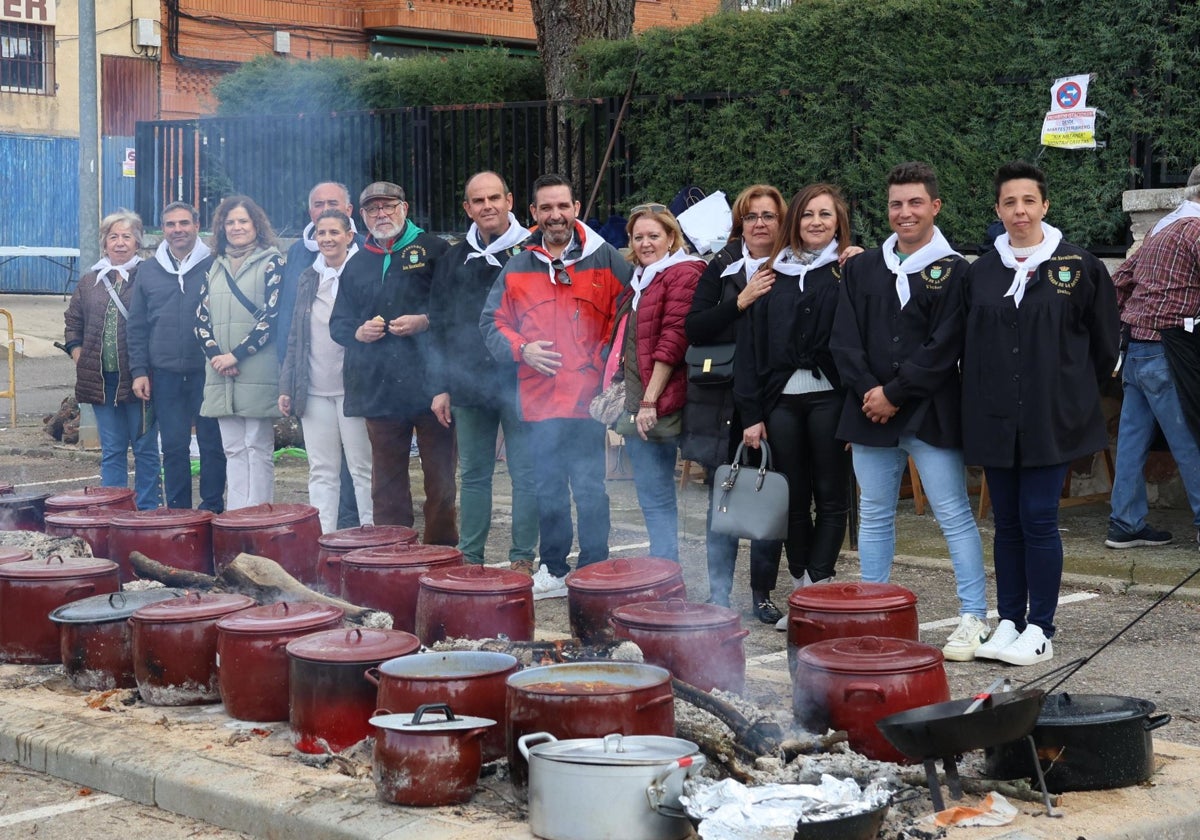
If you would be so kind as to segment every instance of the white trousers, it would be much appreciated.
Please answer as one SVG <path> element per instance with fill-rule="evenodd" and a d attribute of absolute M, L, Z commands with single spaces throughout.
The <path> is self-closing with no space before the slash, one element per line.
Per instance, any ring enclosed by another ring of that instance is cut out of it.
<path fill-rule="evenodd" d="M 224 416 L 218 418 L 226 461 L 226 480 L 227 486 L 226 509 L 230 510 L 273 502 L 274 485 L 274 431 L 272 419 L 266 418 L 250 418 L 234 416 Z"/>
<path fill-rule="evenodd" d="M 361 417 L 346 417 L 343 413 L 343 396 L 316 396 L 308 394 L 301 422 L 309 466 L 309 502 L 318 509 L 323 533 L 336 531 L 339 505 L 341 464 L 343 450 L 352 480 L 361 525 L 373 525 L 371 490 L 372 452 L 365 419 Z"/>

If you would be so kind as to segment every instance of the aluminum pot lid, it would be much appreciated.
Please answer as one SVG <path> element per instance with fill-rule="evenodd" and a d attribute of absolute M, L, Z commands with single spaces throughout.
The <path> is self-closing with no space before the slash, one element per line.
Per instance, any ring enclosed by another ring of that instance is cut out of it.
<path fill-rule="evenodd" d="M 602 738 L 582 738 L 552 741 L 529 747 L 530 755 L 554 761 L 577 764 L 620 766 L 658 765 L 675 761 L 697 753 L 699 749 L 695 743 L 683 739 L 663 736 L 610 734 Z"/>
<path fill-rule="evenodd" d="M 441 592 L 476 594 L 487 594 L 532 591 L 533 583 L 531 576 L 506 569 L 488 567 L 474 564 L 434 569 L 421 575 L 419 579 L 420 586 Z M 350 565 L 349 554 L 344 562 Z"/>
<path fill-rule="evenodd" d="M 602 695 L 621 694 L 662 685 L 670 687 L 671 673 L 664 668 L 649 664 L 630 662 L 575 662 L 527 668 L 509 676 L 506 682 L 510 688 L 526 693 L 542 695 Z"/>
<path fill-rule="evenodd" d="M 78 508 L 52 511 L 46 514 L 45 519 L 46 524 L 62 527 L 89 527 L 108 526 L 114 516 L 121 512 L 110 507 L 91 506 L 84 508 Z"/>
<path fill-rule="evenodd" d="M 367 525 L 339 530 L 321 535 L 318 539 L 319 546 L 333 550 L 344 551 L 395 544 L 411 544 L 417 542 L 418 534 L 414 528 L 398 525 Z"/>
<path fill-rule="evenodd" d="M 664 601 L 653 601 L 622 605 L 612 610 L 613 620 L 628 627 L 656 630 L 673 630 L 714 628 L 740 624 L 740 614 L 734 610 L 713 604 L 693 603 L 677 598 Z"/>
<path fill-rule="evenodd" d="M 137 610 L 145 606 L 167 600 L 178 598 L 187 594 L 185 590 L 164 587 L 142 590 L 127 590 L 106 594 L 92 596 L 60 606 L 50 613 L 49 618 L 58 624 L 95 624 L 127 620 Z"/>
<path fill-rule="evenodd" d="M 515 670 L 519 664 L 515 656 L 501 652 L 481 651 L 445 651 L 441 652 L 416 653 L 387 660 L 379 666 L 379 670 L 384 676 L 406 680 L 429 680 L 433 682 L 484 677 L 503 674 Z"/>
<path fill-rule="evenodd" d="M 592 564 L 575 570 L 566 576 L 566 585 L 569 590 L 573 589 L 592 592 L 613 592 L 646 588 L 678 579 L 682 580 L 682 567 L 675 561 L 654 557 L 635 557 L 631 558 L 617 558 Z"/>
<path fill-rule="evenodd" d="M 286 647 L 287 654 L 294 658 L 317 662 L 334 663 L 377 664 L 392 658 L 409 654 L 419 649 L 421 642 L 415 635 L 400 630 L 382 630 L 363 628 L 321 630 L 290 641 Z"/>
<path fill-rule="evenodd" d="M 110 529 L 134 529 L 139 530 L 160 529 L 209 524 L 214 517 L 213 513 L 205 510 L 189 509 L 155 508 L 155 509 L 132 511 L 121 511 L 114 514 L 110 521 Z"/>
<path fill-rule="evenodd" d="M 51 509 L 64 509 L 86 507 L 97 505 L 109 505 L 129 501 L 134 498 L 135 491 L 131 489 L 118 487 L 108 487 L 88 486 L 83 488 L 54 495 L 46 499 L 46 508 Z"/>
<path fill-rule="evenodd" d="M 317 508 L 306 504 L 273 504 L 269 503 L 231 510 L 217 515 L 213 518 L 213 527 L 233 530 L 252 529 L 297 523 L 306 520 L 319 518 Z"/>
<path fill-rule="evenodd" d="M 149 623 L 170 623 L 198 621 L 219 618 L 233 612 L 255 606 L 256 602 L 248 596 L 232 593 L 211 593 L 189 592 L 184 596 L 144 606 L 136 610 L 130 618 Z"/>
<path fill-rule="evenodd" d="M 285 602 L 244 609 L 221 618 L 217 623 L 218 630 L 237 633 L 258 634 L 270 634 L 320 628 L 332 621 L 344 618 L 344 610 L 336 606 L 309 602 Z"/>
<path fill-rule="evenodd" d="M 394 543 L 386 545 L 356 549 L 341 556 L 341 561 L 347 565 L 399 567 L 430 568 L 452 565 L 460 566 L 463 562 L 463 553 L 456 548 L 450 546 L 424 545 Z"/>
<path fill-rule="evenodd" d="M 1065 692 L 1048 695 L 1045 699 L 1036 725 L 1066 726 L 1107 723 L 1143 717 L 1154 712 L 1157 706 L 1150 700 L 1123 696 L 1095 694 L 1076 694 Z"/>
<path fill-rule="evenodd" d="M 905 587 L 890 583 L 840 582 L 836 583 L 818 583 L 795 590 L 788 598 L 788 605 L 807 610 L 831 612 L 857 613 L 898 610 L 916 606 L 917 596 Z"/>
<path fill-rule="evenodd" d="M 0 578 L 27 580 L 43 580 L 66 579 L 106 575 L 119 569 L 117 564 L 107 559 L 90 557 L 62 557 L 57 554 L 44 559 L 32 559 L 0 564 Z"/>
<path fill-rule="evenodd" d="M 0 546 L 0 564 L 16 562 L 32 559 L 32 553 L 30 550 L 17 547 Z"/>
<path fill-rule="evenodd" d="M 406 734 L 421 734 L 436 735 L 441 733 L 490 727 L 496 724 L 495 720 L 488 718 L 456 715 L 446 704 L 431 704 L 419 707 L 414 713 L 389 713 L 384 710 L 377 710 L 376 714 L 369 719 L 370 724 L 381 729 L 402 732 Z"/>
<path fill-rule="evenodd" d="M 864 636 L 833 639 L 816 642 L 797 650 L 799 660 L 810 666 L 823 670 L 839 673 L 864 674 L 896 674 L 922 670 L 934 666 L 941 667 L 945 659 L 937 647 L 916 641 L 889 637 Z"/>
<path fill-rule="evenodd" d="M 0 508 L 6 508 L 14 505 L 19 506 L 23 504 L 32 502 L 43 503 L 50 498 L 51 494 L 47 492 L 35 493 L 14 493 L 0 494 Z"/>

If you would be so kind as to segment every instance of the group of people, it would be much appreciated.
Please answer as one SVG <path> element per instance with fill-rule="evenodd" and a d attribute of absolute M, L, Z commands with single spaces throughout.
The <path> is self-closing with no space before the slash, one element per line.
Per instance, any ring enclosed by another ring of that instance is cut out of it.
<path fill-rule="evenodd" d="M 679 453 L 710 470 L 767 439 L 790 489 L 786 539 L 750 544 L 751 599 L 758 620 L 787 627 L 772 595 L 785 548 L 792 589 L 834 578 L 855 485 L 860 493 L 859 553 L 865 582 L 890 579 L 901 476 L 912 459 L 949 548 L 962 617 L 943 649 L 948 660 L 991 658 L 1022 666 L 1050 659 L 1062 565 L 1057 502 L 1070 463 L 1107 447 L 1099 390 L 1118 364 L 1120 300 L 1134 332 L 1125 364 L 1126 406 L 1139 433 L 1120 436 L 1109 546 L 1159 545 L 1171 537 L 1146 525 L 1141 466 L 1163 395 L 1146 381 L 1156 332 L 1168 328 L 1153 280 L 1167 256 L 1151 256 L 1167 234 L 1157 235 L 1111 280 L 1103 264 L 1045 221 L 1049 206 L 1044 173 L 1027 163 L 1006 163 L 995 175 L 995 208 L 1005 230 L 989 253 L 971 264 L 953 250 L 935 223 L 942 205 L 933 168 L 913 161 L 893 168 L 886 183 L 890 238 L 867 252 L 852 244 L 848 205 L 833 184 L 804 186 L 788 203 L 772 185 L 750 185 L 732 203 L 732 238 L 709 262 L 689 254 L 680 224 L 665 205 L 648 203 L 629 211 L 627 258 L 582 221 L 571 182 L 546 174 L 532 184 L 529 230 L 513 214 L 513 194 L 497 172 L 479 172 L 465 184 L 463 206 L 472 226 L 454 247 L 414 225 L 400 185 L 373 182 L 358 197 L 366 236 L 356 231 L 349 191 L 338 183 L 318 183 L 309 194 L 310 225 L 284 259 L 262 210 L 244 195 L 225 199 L 214 216 L 214 254 L 199 239 L 195 209 L 174 203 L 163 211 L 164 239 L 153 260 L 139 261 L 141 222 L 123 210 L 102 222 L 105 258 L 80 282 L 67 313 L 67 345 L 78 363 L 78 399 L 97 405 L 104 483 L 125 486 L 126 450 L 134 448 L 138 507 L 157 506 L 158 445 L 147 430 L 158 421 L 167 506 L 191 507 L 190 432 L 194 424 L 201 461 L 201 506 L 215 511 L 271 501 L 272 420 L 282 413 L 301 417 L 310 464 L 310 495 L 326 532 L 357 522 L 412 525 L 409 442 L 415 432 L 425 484 L 425 543 L 458 544 L 468 562 L 481 563 L 493 516 L 492 481 L 500 430 L 513 487 L 510 568 L 534 575 L 536 593 L 562 589 L 577 524 L 580 567 L 607 559 L 610 517 L 605 481 L 605 428 L 590 415 L 593 399 L 616 381 L 623 385 L 617 431 L 624 435 L 653 556 L 679 560 L 675 466 Z M 999 626 L 988 625 L 982 543 L 967 497 L 965 464 L 982 465 L 993 501 Z M 709 601 L 729 606 L 738 540 L 707 528 Z M 689 346 L 733 358 L 724 376 L 688 376 Z M 1200 468 L 1185 477 L 1200 525 Z M 1179 309 L 1196 309 L 1197 279 Z M 1186 428 L 1165 427 L 1173 449 Z M 459 465 L 461 520 L 456 509 L 455 460 Z"/>

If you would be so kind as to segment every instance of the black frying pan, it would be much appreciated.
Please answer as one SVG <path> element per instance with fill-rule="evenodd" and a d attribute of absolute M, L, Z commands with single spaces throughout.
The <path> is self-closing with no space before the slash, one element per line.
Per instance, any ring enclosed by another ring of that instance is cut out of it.
<path fill-rule="evenodd" d="M 1045 691 L 1033 688 L 1024 688 L 993 694 L 975 709 L 970 708 L 978 704 L 975 699 L 954 700 L 915 708 L 885 717 L 876 722 L 877 727 L 892 745 L 906 755 L 921 760 L 951 756 L 1024 738 L 1032 732 L 1040 712 Z"/>

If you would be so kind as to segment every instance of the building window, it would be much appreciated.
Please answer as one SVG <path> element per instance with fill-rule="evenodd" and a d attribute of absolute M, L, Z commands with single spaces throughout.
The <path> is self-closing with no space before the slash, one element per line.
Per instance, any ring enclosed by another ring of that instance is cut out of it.
<path fill-rule="evenodd" d="M 54 92 L 54 27 L 0 20 L 0 92 L 11 92 L 49 95 Z"/>

